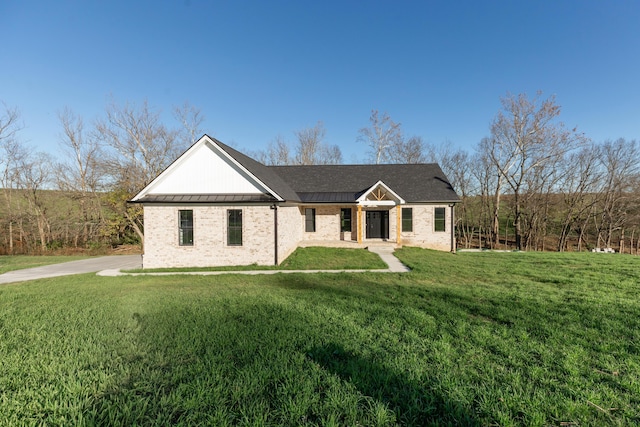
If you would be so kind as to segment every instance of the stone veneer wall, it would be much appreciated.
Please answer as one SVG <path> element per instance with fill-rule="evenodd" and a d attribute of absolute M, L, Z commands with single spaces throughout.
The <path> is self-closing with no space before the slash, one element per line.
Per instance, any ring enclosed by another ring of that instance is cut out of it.
<path fill-rule="evenodd" d="M 403 208 L 413 208 L 413 232 L 401 232 L 401 244 L 409 246 L 418 246 L 438 250 L 449 251 L 451 248 L 451 208 L 446 205 L 411 205 L 409 204 L 400 206 Z M 445 232 L 434 232 L 434 212 L 436 207 L 441 207 L 445 208 Z"/>
<path fill-rule="evenodd" d="M 262 265 L 273 265 L 274 258 L 273 210 L 268 206 L 168 206 L 146 205 L 144 209 L 144 220 L 146 224 L 154 224 L 154 227 L 147 227 L 145 234 L 143 264 L 144 268 L 187 267 L 237 265 L 247 265 L 255 263 Z M 241 209 L 243 218 L 243 246 L 227 246 L 227 209 Z M 193 210 L 194 220 L 194 246 L 180 246 L 178 242 L 178 210 Z"/>

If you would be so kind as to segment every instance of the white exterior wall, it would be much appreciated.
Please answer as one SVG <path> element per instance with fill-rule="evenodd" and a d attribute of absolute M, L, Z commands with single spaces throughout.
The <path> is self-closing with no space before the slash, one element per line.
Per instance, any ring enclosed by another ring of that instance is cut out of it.
<path fill-rule="evenodd" d="M 148 191 L 149 194 L 256 194 L 263 193 L 267 191 L 229 159 L 222 154 L 221 150 L 208 143 L 195 146 L 188 154 L 181 158 L 173 165 L 165 173 L 158 177 L 156 181 L 152 183 Z"/>
<path fill-rule="evenodd" d="M 274 257 L 273 210 L 268 206 L 169 206 L 147 205 L 144 209 L 144 220 L 146 224 L 153 224 L 153 227 L 146 227 L 145 232 L 143 268 L 193 267 L 258 264 L 263 265 L 273 265 Z M 228 209 L 242 209 L 243 242 L 242 246 L 227 246 L 227 213 Z M 179 237 L 178 210 L 193 210 L 194 224 L 194 246 L 179 246 Z"/>
<path fill-rule="evenodd" d="M 447 251 L 451 250 L 451 208 L 447 205 L 401 205 L 402 208 L 413 208 L 413 232 L 401 232 L 401 244 L 409 246 L 417 246 L 431 249 Z M 445 208 L 445 232 L 435 232 L 434 227 L 435 207 Z"/>

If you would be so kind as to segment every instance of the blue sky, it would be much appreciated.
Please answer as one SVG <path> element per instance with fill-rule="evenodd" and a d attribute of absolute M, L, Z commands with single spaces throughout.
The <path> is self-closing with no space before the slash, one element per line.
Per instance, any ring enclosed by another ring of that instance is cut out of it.
<path fill-rule="evenodd" d="M 20 136 L 40 150 L 56 154 L 60 131 L 57 113 L 67 105 L 88 122 L 103 114 L 111 95 L 118 103 L 148 101 L 168 116 L 172 107 L 187 101 L 200 108 L 206 119 L 203 126 L 205 132 L 244 151 L 264 149 L 278 134 L 293 142 L 293 131 L 324 122 L 327 132 L 326 142 L 339 145 L 347 164 L 364 160 L 366 148 L 356 141 L 359 129 L 368 125 L 371 109 L 384 111 L 401 124 L 406 136 L 420 135 L 428 142 L 472 150 L 481 138 L 488 135 L 490 122 L 500 108 L 500 97 L 510 93 L 554 95 L 562 109 L 561 120 L 598 141 L 621 137 L 640 139 L 640 1 L 301 1 L 203 1 L 199 0 L 109 1 L 50 1 L 8 0 L 0 3 L 0 100 L 20 109 L 25 127 Z"/>

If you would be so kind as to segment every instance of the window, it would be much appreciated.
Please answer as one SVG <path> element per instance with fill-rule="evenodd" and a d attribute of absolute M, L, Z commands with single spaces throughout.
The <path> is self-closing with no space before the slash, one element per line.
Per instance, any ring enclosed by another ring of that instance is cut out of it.
<path fill-rule="evenodd" d="M 351 220 L 351 216 L 352 212 L 351 208 L 342 208 L 341 210 L 341 214 L 340 218 L 341 222 L 341 232 L 350 232 L 352 231 Z"/>
<path fill-rule="evenodd" d="M 412 222 L 412 208 L 403 208 L 401 209 L 402 215 L 402 232 L 411 232 L 413 231 Z"/>
<path fill-rule="evenodd" d="M 227 246 L 242 246 L 242 210 L 238 209 L 231 209 L 227 211 L 227 222 L 228 226 L 227 241 Z"/>
<path fill-rule="evenodd" d="M 434 230 L 437 232 L 442 232 L 446 231 L 445 228 L 445 208 L 440 207 L 436 207 L 438 208 L 435 208 L 434 217 Z"/>
<path fill-rule="evenodd" d="M 193 210 L 179 210 L 179 246 L 193 246 Z"/>
<path fill-rule="evenodd" d="M 315 232 L 316 230 L 315 217 L 315 209 L 313 208 L 305 208 L 305 231 L 308 232 Z"/>

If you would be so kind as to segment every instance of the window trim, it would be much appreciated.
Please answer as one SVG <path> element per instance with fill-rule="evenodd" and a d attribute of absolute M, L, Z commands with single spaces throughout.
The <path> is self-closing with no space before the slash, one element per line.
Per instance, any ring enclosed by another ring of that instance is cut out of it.
<path fill-rule="evenodd" d="M 413 208 L 411 207 L 402 207 L 401 210 L 401 231 L 404 232 L 413 232 Z M 408 218 L 405 217 L 405 211 L 408 215 Z"/>
<path fill-rule="evenodd" d="M 343 232 L 352 232 L 352 208 L 350 207 L 348 208 L 341 208 L 340 213 L 340 231 Z M 349 213 L 348 220 L 344 215 L 347 211 Z M 348 221 L 348 229 L 344 226 Z"/>
<path fill-rule="evenodd" d="M 314 208 L 305 208 L 305 232 L 316 232 L 316 209 Z"/>
<path fill-rule="evenodd" d="M 434 210 L 434 232 L 446 232 L 446 208 L 444 207 L 435 207 Z M 438 211 L 441 210 L 442 214 L 442 218 L 438 218 Z M 441 229 L 439 229 L 439 224 L 441 224 Z"/>
<path fill-rule="evenodd" d="M 227 225 L 227 246 L 238 247 L 243 245 L 243 228 L 242 209 L 227 209 L 226 213 Z M 231 238 L 232 232 L 236 232 L 239 231 L 239 242 L 233 241 L 232 243 Z M 236 216 L 233 226 L 231 223 L 231 219 L 230 217 L 232 213 L 239 213 L 239 216 Z M 239 217 L 239 225 L 237 225 L 238 219 Z"/>
<path fill-rule="evenodd" d="M 178 240 L 179 246 L 189 247 L 194 246 L 194 213 L 192 209 L 179 209 L 178 212 Z M 186 223 L 191 225 L 183 225 L 183 213 L 190 213 L 190 218 L 185 219 Z M 185 237 L 188 237 L 190 230 L 191 240 L 189 241 L 185 241 Z"/>

